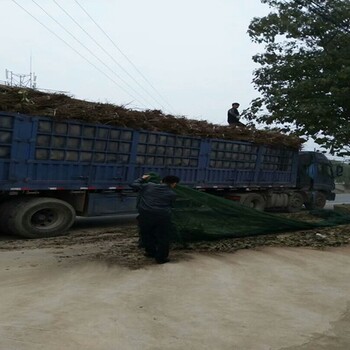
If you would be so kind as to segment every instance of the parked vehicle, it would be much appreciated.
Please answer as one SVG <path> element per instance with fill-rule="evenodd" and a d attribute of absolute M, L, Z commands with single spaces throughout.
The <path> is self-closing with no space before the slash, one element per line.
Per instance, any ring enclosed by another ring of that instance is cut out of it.
<path fill-rule="evenodd" d="M 294 211 L 300 210 L 304 205 L 308 208 L 322 208 L 327 200 L 334 200 L 334 175 L 330 161 L 322 153 L 308 152 L 299 152 L 295 149 L 220 139 L 202 139 L 197 137 L 87 123 L 71 120 L 63 120 L 0 112 L 0 224 L 3 231 L 30 238 L 55 236 L 64 234 L 74 222 L 76 216 L 95 216 L 134 213 L 137 196 L 128 185 L 135 179 L 149 172 L 155 172 L 162 176 L 170 174 L 181 177 L 181 184 L 238 201 L 243 204 L 260 210 L 278 208 Z M 342 169 L 338 168 L 337 175 Z"/>

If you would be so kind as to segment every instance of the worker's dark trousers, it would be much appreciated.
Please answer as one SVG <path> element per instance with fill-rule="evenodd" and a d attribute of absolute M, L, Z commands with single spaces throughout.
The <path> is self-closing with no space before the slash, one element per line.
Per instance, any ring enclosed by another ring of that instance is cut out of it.
<path fill-rule="evenodd" d="M 161 262 L 167 258 L 169 254 L 170 241 L 171 219 L 171 215 L 159 215 L 149 212 L 140 212 L 138 219 L 139 227 L 140 231 L 140 235 L 145 248 L 146 253 L 151 256 L 155 257 L 156 261 Z"/>

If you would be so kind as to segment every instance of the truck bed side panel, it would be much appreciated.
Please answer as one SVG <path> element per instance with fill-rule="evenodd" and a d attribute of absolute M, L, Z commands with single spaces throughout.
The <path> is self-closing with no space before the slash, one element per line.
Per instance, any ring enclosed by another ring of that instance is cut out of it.
<path fill-rule="evenodd" d="M 59 120 L 0 112 L 0 191 L 15 189 L 43 190 L 52 189 L 87 189 L 106 190 L 126 187 L 136 178 L 148 172 L 155 172 L 163 176 L 170 174 L 179 175 L 182 184 L 198 187 L 222 187 L 283 186 L 288 187 L 295 186 L 296 180 L 297 151 L 290 149 L 258 145 L 246 142 L 209 139 L 151 131 L 136 130 L 100 124 L 93 124 L 70 120 Z"/>

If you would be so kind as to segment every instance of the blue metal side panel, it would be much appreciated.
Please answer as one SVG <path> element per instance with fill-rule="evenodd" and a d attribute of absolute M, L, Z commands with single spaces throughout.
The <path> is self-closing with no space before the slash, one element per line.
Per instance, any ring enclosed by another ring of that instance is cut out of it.
<path fill-rule="evenodd" d="M 64 189 L 75 189 L 88 188 L 104 189 L 126 185 L 131 177 L 130 147 L 132 140 L 133 131 L 128 129 L 114 128 L 107 126 L 84 123 L 76 121 L 55 121 L 48 118 L 23 116 L 9 113 L 0 113 L 0 189 L 7 190 L 11 188 L 18 188 L 36 190 L 45 190 L 58 187 Z"/>
<path fill-rule="evenodd" d="M 13 145 L 13 129 L 14 119 L 10 116 L 4 116 L 0 115 L 0 189 L 2 189 L 8 185 L 10 178 L 10 170 L 12 167 L 12 162 L 11 162 L 13 150 L 14 150 Z"/>
<path fill-rule="evenodd" d="M 0 165 L 1 183 L 2 187 L 6 189 L 11 187 L 24 187 L 29 177 L 28 168 L 25 164 L 31 156 L 31 148 L 33 124 L 29 119 L 14 115 L 8 114 L 10 115 L 0 115 Z"/>
<path fill-rule="evenodd" d="M 136 152 L 130 156 L 134 165 L 133 170 L 134 178 L 140 177 L 144 174 L 151 172 L 156 173 L 163 177 L 169 174 L 179 176 L 182 184 L 192 185 L 198 183 L 201 173 L 199 170 L 203 141 L 196 137 L 184 136 L 158 132 L 145 131 L 141 130 L 137 134 L 138 139 Z"/>
<path fill-rule="evenodd" d="M 249 186 L 254 183 L 254 177 L 255 171 L 243 170 L 236 169 L 238 170 L 216 169 L 207 169 L 207 175 L 206 184 L 217 184 L 221 186 L 225 185 L 241 187 L 244 186 Z"/>
<path fill-rule="evenodd" d="M 246 187 L 259 186 L 263 187 L 278 186 L 295 186 L 296 182 L 296 174 L 297 152 L 289 149 L 258 145 L 244 142 L 223 140 L 208 140 L 210 147 L 208 151 L 208 156 L 209 162 L 207 167 L 206 184 L 215 184 L 219 186 L 228 185 L 234 187 Z"/>
<path fill-rule="evenodd" d="M 85 187 L 89 186 L 90 182 L 91 166 L 82 164 L 68 164 L 37 162 L 32 161 L 28 165 L 31 175 L 30 186 L 37 189 L 47 189 L 53 187 L 59 187 L 65 189 L 78 189 L 81 187 Z"/>
<path fill-rule="evenodd" d="M 277 187 L 275 186 L 286 187 L 292 187 L 296 186 L 297 168 L 297 162 L 298 152 L 294 150 L 284 148 L 280 148 L 266 147 L 266 145 L 261 153 L 261 161 L 258 178 L 257 179 L 257 185 L 262 186 Z"/>
<path fill-rule="evenodd" d="M 208 162 L 206 168 L 205 180 L 207 185 L 233 187 L 245 187 L 253 185 L 257 169 L 256 170 L 259 146 L 244 142 L 224 140 L 216 140 L 208 140 Z"/>
<path fill-rule="evenodd" d="M 27 187 L 32 178 L 30 167 L 28 165 L 33 158 L 37 123 L 29 118 L 20 116 L 16 116 L 14 119 L 13 132 L 13 139 L 11 161 L 12 164 L 9 178 L 12 182 L 12 186 L 17 187 Z"/>
<path fill-rule="evenodd" d="M 126 187 L 136 178 L 148 172 L 155 172 L 162 176 L 171 174 L 179 176 L 183 184 L 194 186 L 210 187 L 275 186 L 292 186 L 296 183 L 297 163 L 297 152 L 286 149 L 259 146 L 251 143 L 225 140 L 201 139 L 196 137 L 141 130 L 136 130 L 70 120 L 56 120 L 40 117 L 32 117 L 0 112 L 0 190 L 7 190 L 11 188 L 22 188 L 34 190 L 42 190 L 57 188 L 70 190 L 87 188 L 100 190 Z"/>
<path fill-rule="evenodd" d="M 293 182 L 293 186 L 296 186 L 297 182 L 298 172 L 299 156 L 299 152 L 295 151 L 294 150 L 292 157 L 292 162 L 290 180 L 292 184 Z"/>
<path fill-rule="evenodd" d="M 161 178 L 169 175 L 173 175 L 177 176 L 181 179 L 181 183 L 184 184 L 191 185 L 198 184 L 197 177 L 198 179 L 198 169 L 189 169 L 178 167 L 159 167 L 143 166 L 140 167 L 135 167 L 135 172 L 133 173 L 137 176 L 135 178 L 141 177 L 142 175 L 153 172 L 158 174 Z"/>
<path fill-rule="evenodd" d="M 9 175 L 10 161 L 6 160 L 1 160 L 0 158 L 0 188 L 8 182 Z"/>
<path fill-rule="evenodd" d="M 126 213 L 136 213 L 136 196 L 124 196 L 118 193 L 90 193 L 88 197 L 88 206 L 86 216 L 98 216 L 119 214 Z"/>

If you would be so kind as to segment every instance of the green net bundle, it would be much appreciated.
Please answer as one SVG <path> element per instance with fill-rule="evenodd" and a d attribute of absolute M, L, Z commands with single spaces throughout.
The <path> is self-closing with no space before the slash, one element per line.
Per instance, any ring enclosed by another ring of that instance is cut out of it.
<path fill-rule="evenodd" d="M 183 186 L 178 185 L 175 190 L 178 196 L 173 213 L 173 219 L 176 230 L 175 239 L 181 241 L 210 240 L 215 240 L 225 238 L 241 237 L 292 231 L 312 229 L 322 227 L 328 227 L 350 223 L 350 216 L 337 213 L 333 211 L 322 210 L 313 213 L 324 220 L 317 222 L 308 222 L 290 219 L 276 215 L 271 213 L 258 211 L 221 197 L 209 194 Z"/>
<path fill-rule="evenodd" d="M 177 185 L 175 189 L 177 197 L 173 211 L 173 221 L 174 227 L 173 240 L 183 242 L 207 240 L 207 241 L 228 238 L 244 237 L 260 235 L 312 229 L 326 227 L 330 227 L 345 224 L 350 224 L 350 216 L 345 214 L 329 210 L 316 210 L 309 212 L 321 221 L 309 222 L 287 218 L 271 213 L 256 210 L 227 199 L 184 186 Z M 148 181 L 156 183 L 160 183 L 161 179 L 157 173 L 149 173 L 150 177 Z"/>

